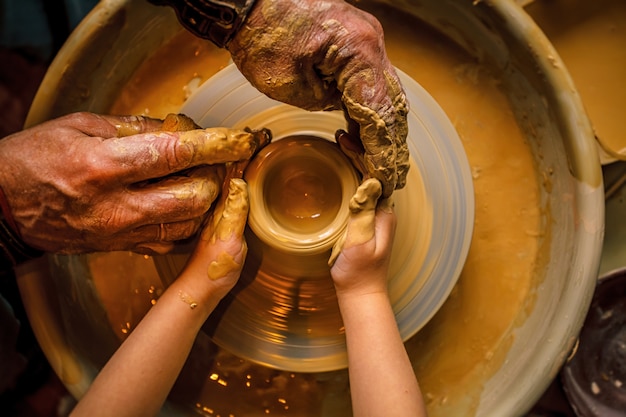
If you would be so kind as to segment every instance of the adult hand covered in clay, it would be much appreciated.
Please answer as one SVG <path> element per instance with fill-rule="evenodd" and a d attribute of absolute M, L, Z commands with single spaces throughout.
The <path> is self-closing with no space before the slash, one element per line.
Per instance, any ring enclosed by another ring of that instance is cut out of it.
<path fill-rule="evenodd" d="M 0 141 L 0 184 L 14 220 L 24 242 L 34 248 L 57 253 L 77 253 L 93 251 L 130 250 L 141 253 L 163 253 L 172 248 L 174 241 L 189 237 L 196 232 L 222 187 L 224 172 L 223 163 L 250 158 L 260 144 L 267 141 L 269 133 L 265 131 L 251 133 L 243 131 L 216 128 L 185 131 L 190 126 L 164 126 L 164 121 L 140 117 L 122 117 L 102 116 L 89 113 L 75 113 L 23 130 Z"/>
<path fill-rule="evenodd" d="M 382 182 L 384 198 L 389 196 L 393 190 L 404 186 L 409 165 L 409 156 L 406 142 L 407 130 L 407 105 L 405 95 L 395 72 L 386 55 L 381 25 L 373 16 L 358 9 L 341 0 L 257 0 L 245 22 L 228 46 L 234 62 L 246 78 L 260 91 L 274 99 L 309 110 L 344 109 L 347 115 L 349 134 L 360 138 L 365 150 L 365 162 L 369 175 Z"/>

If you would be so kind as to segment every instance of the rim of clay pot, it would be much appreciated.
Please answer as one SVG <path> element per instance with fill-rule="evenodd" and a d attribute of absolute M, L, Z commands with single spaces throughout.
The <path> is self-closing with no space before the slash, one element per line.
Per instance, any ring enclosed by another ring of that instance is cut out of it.
<path fill-rule="evenodd" d="M 248 184 L 250 203 L 248 223 L 253 233 L 267 245 L 288 254 L 305 255 L 316 254 L 329 250 L 344 231 L 349 217 L 349 202 L 359 183 L 356 172 L 348 158 L 340 151 L 339 147 L 327 140 L 314 136 L 293 136 L 270 143 L 257 154 L 247 167 L 244 178 Z M 296 203 L 298 207 L 287 207 L 287 202 Z M 307 188 L 298 190 L 294 189 L 295 185 Z"/>

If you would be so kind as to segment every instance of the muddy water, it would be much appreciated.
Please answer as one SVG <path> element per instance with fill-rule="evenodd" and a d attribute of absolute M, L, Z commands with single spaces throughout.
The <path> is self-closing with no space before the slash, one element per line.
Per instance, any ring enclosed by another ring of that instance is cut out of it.
<path fill-rule="evenodd" d="M 538 1 L 528 6 L 527 10 L 546 34 L 563 60 L 582 98 L 598 139 L 610 157 L 626 158 L 626 136 L 623 124 L 623 118 L 626 113 L 626 3 L 622 0 L 599 0 L 591 1 L 575 0 L 566 2 L 550 2 Z"/>
<path fill-rule="evenodd" d="M 525 311 L 531 307 L 540 240 L 542 236 L 538 177 L 534 169 L 532 153 L 515 121 L 514 116 L 497 79 L 462 51 L 404 14 L 384 8 L 374 10 L 385 28 L 388 53 L 393 64 L 414 78 L 437 100 L 449 117 L 461 137 L 473 173 L 476 207 L 475 228 L 469 255 L 460 279 L 446 303 L 430 323 L 406 344 L 432 416 L 469 415 L 477 407 L 482 385 L 500 366 L 512 342 L 511 330 L 524 319 Z M 324 374 L 293 374 L 262 368 L 218 351 L 209 375 L 193 397 L 196 408 L 210 414 L 254 416 L 272 414 L 307 416 L 330 415 L 344 416 L 349 412 L 347 374 L 343 371 Z M 111 110 L 115 113 L 145 114 L 161 118 L 169 112 L 177 112 L 191 89 L 228 64 L 227 54 L 183 32 L 140 69 Z M 182 401 L 188 401 L 191 394 L 179 391 L 173 395 Z M 199 340 L 199 344 L 211 349 L 207 340 Z M 411 219 L 399 219 L 399 225 Z"/>

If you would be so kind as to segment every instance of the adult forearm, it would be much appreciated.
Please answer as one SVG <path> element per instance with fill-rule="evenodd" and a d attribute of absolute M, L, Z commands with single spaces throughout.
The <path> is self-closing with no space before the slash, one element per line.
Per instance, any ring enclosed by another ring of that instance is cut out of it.
<path fill-rule="evenodd" d="M 374 416 L 425 416 L 426 412 L 415 375 L 401 338 L 387 294 L 383 293 L 376 293 L 354 297 L 339 295 L 339 304 L 346 331 L 351 393 L 355 417 Z"/>

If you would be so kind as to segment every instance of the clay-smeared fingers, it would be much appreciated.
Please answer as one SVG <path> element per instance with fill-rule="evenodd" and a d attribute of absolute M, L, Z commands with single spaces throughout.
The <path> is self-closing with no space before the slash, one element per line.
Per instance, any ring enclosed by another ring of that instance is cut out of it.
<path fill-rule="evenodd" d="M 409 168 L 409 159 L 408 146 L 406 142 L 408 133 L 408 124 L 407 120 L 408 106 L 404 92 L 393 68 L 389 66 L 380 73 L 366 69 L 363 74 L 356 76 L 352 74 L 346 82 L 342 98 L 346 112 L 358 125 L 358 130 L 349 133 L 360 138 L 365 150 L 364 160 L 366 169 L 370 176 L 379 180 L 383 187 L 383 197 L 389 197 L 394 190 L 405 186 L 406 178 Z M 378 97 L 369 95 L 371 90 L 378 90 Z"/>
<path fill-rule="evenodd" d="M 197 129 L 201 129 L 201 127 L 195 123 L 195 121 L 189 117 L 183 114 L 177 114 L 169 113 L 165 118 L 161 126 L 160 130 L 167 131 L 185 131 Z"/>
<path fill-rule="evenodd" d="M 309 110 L 344 110 L 348 120 L 348 132 L 362 141 L 365 151 L 366 169 L 370 176 L 380 180 L 383 188 L 383 196 L 387 197 L 396 189 L 404 186 L 408 169 L 407 124 L 408 105 L 401 83 L 386 54 L 382 27 L 375 17 L 342 0 L 315 0 L 287 1 L 257 0 L 246 21 L 228 47 L 234 62 L 246 78 L 258 89 L 271 98 Z"/>
<path fill-rule="evenodd" d="M 102 115 L 101 117 L 115 127 L 117 137 L 124 137 L 144 133 L 158 131 L 165 131 L 172 132 L 185 131 L 197 129 L 202 129 L 191 118 L 183 114 L 178 114 L 170 113 L 162 120 L 145 116 L 118 116 Z M 103 136 L 107 138 L 112 136 Z"/>
<path fill-rule="evenodd" d="M 378 200 L 382 193 L 382 187 L 379 181 L 373 178 L 368 178 L 357 189 L 350 201 L 349 207 L 350 215 L 345 232 L 334 245 L 328 262 L 329 266 L 332 266 L 343 249 L 363 244 L 371 240 L 375 237 L 376 225 L 375 219 Z"/>
<path fill-rule="evenodd" d="M 93 137 L 101 138 L 97 149 L 92 151 L 98 155 L 97 159 L 90 161 L 96 170 L 103 173 L 102 177 L 110 178 L 115 176 L 124 178 L 127 184 L 163 177 L 195 166 L 221 164 L 249 159 L 259 148 L 271 141 L 271 133 L 266 128 L 257 131 L 232 129 L 220 127 L 202 129 L 190 118 L 181 114 L 168 114 L 164 120 L 155 119 L 143 116 L 119 116 L 97 115 L 89 113 L 77 113 L 67 117 L 68 123 L 83 134 Z"/>
<path fill-rule="evenodd" d="M 227 129 L 199 129 L 171 132 L 162 131 L 166 122 L 142 117 L 116 117 L 79 112 L 42 123 L 4 138 L 0 144 L 0 153 L 4 159 L 11 160 L 11 169 L 1 173 L 3 190 L 17 229 L 25 243 L 37 249 L 63 254 L 133 249 L 159 246 L 158 251 L 171 246 L 169 239 L 192 237 L 198 218 L 205 218 L 220 191 L 224 176 L 214 178 L 215 171 L 200 173 L 204 169 L 224 169 L 223 164 L 231 161 L 248 160 L 255 150 L 269 139 L 269 132 L 231 131 Z"/>
<path fill-rule="evenodd" d="M 247 185 L 243 179 L 237 178 L 231 178 L 229 184 L 227 195 L 223 195 L 210 220 L 201 234 L 201 239 L 204 245 L 210 245 L 213 256 L 207 270 L 208 279 L 216 280 L 228 277 L 234 274 L 239 274 L 247 253 L 247 246 L 243 235 L 246 225 L 249 208 L 248 192 Z"/>
<path fill-rule="evenodd" d="M 209 219 L 205 224 L 195 249 L 179 279 L 190 284 L 185 291 L 199 305 L 210 305 L 209 300 L 220 300 L 231 290 L 238 280 L 241 273 L 247 252 L 247 247 L 244 237 L 244 233 L 248 212 L 248 195 L 247 184 L 241 179 L 235 178 L 228 181 L 228 191 L 222 194 Z"/>
<path fill-rule="evenodd" d="M 76 112 L 55 119 L 54 123 L 65 127 L 74 129 L 84 135 L 92 137 L 97 137 L 105 139 L 144 133 L 155 131 L 161 128 L 163 121 L 145 116 L 121 116 L 103 115 L 87 112 Z"/>
<path fill-rule="evenodd" d="M 186 116 L 170 114 L 166 117 L 160 129 L 192 135 L 192 140 L 203 141 L 203 135 L 209 131 L 226 139 L 222 146 L 214 146 L 211 142 L 201 145 L 215 150 L 213 165 L 205 165 L 185 170 L 178 174 L 172 174 L 157 181 L 148 180 L 133 184 L 132 189 L 141 191 L 141 198 L 136 199 L 149 208 L 156 198 L 170 201 L 159 201 L 160 206 L 168 203 L 171 207 L 169 219 L 160 218 L 161 222 L 157 225 L 141 227 L 137 230 L 156 230 L 157 234 L 156 240 L 161 243 L 184 238 L 191 235 L 199 225 L 195 222 L 185 222 L 181 219 L 174 218 L 170 215 L 178 213 L 187 217 L 193 215 L 195 219 L 201 218 L 213 207 L 208 224 L 202 232 L 203 239 L 219 239 L 225 241 L 231 238 L 240 239 L 246 224 L 248 207 L 246 185 L 241 178 L 251 156 L 260 148 L 268 144 L 271 139 L 271 134 L 268 130 L 250 131 L 238 131 L 227 129 L 199 129 L 193 121 Z M 137 210 L 138 218 L 146 218 L 141 209 Z M 224 159 L 235 159 L 237 162 L 225 162 Z M 173 206 L 179 204 L 180 210 Z M 223 140 L 218 137 L 217 142 Z M 224 156 L 220 157 L 220 151 Z"/>
<path fill-rule="evenodd" d="M 335 138 L 341 150 L 349 159 L 354 167 L 357 169 L 364 179 L 368 178 L 370 176 L 365 163 L 365 151 L 361 142 L 356 139 L 343 130 L 338 130 L 335 134 Z"/>
<path fill-rule="evenodd" d="M 216 165 L 212 166 L 201 166 L 154 181 L 147 181 L 133 184 L 128 186 L 123 202 L 118 202 L 127 214 L 124 221 L 133 227 L 149 224 L 171 223 L 205 216 L 220 193 L 224 179 L 225 171 L 223 165 Z M 157 206 L 161 210 L 153 210 Z"/>
<path fill-rule="evenodd" d="M 267 135 L 266 131 L 254 132 L 223 128 L 209 128 L 179 132 L 164 132 L 160 131 L 136 135 L 105 141 L 106 150 L 101 153 L 103 158 L 100 162 L 103 168 L 117 171 L 117 175 L 122 175 L 129 183 L 165 176 L 192 167 L 205 164 L 211 165 L 243 160 L 251 157 L 258 148 L 261 140 L 265 140 Z"/>
<path fill-rule="evenodd" d="M 202 233 L 202 239 L 214 242 L 219 239 L 225 241 L 234 236 L 242 236 L 245 229 L 249 209 L 248 190 L 246 182 L 242 179 L 238 178 L 234 178 L 229 181 L 228 193 L 225 198 L 221 199 L 214 211 L 210 222 Z"/>

